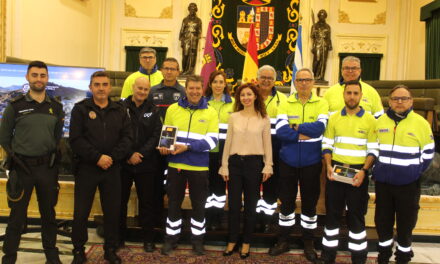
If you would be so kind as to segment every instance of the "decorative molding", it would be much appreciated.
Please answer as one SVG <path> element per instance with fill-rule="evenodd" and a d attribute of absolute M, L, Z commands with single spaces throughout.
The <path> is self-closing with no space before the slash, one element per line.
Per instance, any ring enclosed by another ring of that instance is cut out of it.
<path fill-rule="evenodd" d="M 136 9 L 130 5 L 126 3 L 125 4 L 125 16 L 128 17 L 137 17 L 136 13 Z"/>
<path fill-rule="evenodd" d="M 173 14 L 172 10 L 173 12 L 172 6 L 167 6 L 169 7 L 164 8 L 161 13 L 159 17 L 160 18 L 173 18 Z"/>
<path fill-rule="evenodd" d="M 137 30 L 123 29 L 122 34 L 122 46 L 145 46 L 168 47 L 170 44 L 170 31 L 165 31 L 143 30 Z"/>
<path fill-rule="evenodd" d="M 1 62 L 5 61 L 6 37 L 5 35 L 6 31 L 6 0 L 0 0 L 0 60 Z"/>
<path fill-rule="evenodd" d="M 387 35 L 380 35 L 344 34 L 337 34 L 334 38 L 334 46 L 333 44 L 335 58 L 332 62 L 332 69 L 337 69 L 332 71 L 332 80 L 337 80 L 338 78 L 339 60 L 338 53 L 378 53 L 384 55 L 381 61 L 381 78 L 387 65 Z"/>
<path fill-rule="evenodd" d="M 159 0 L 161 1 L 153 0 L 124 0 L 125 12 L 125 17 L 146 18 L 150 18 L 169 19 L 173 17 L 173 2 L 170 0 Z M 155 5 L 154 9 L 150 8 Z"/>
<path fill-rule="evenodd" d="M 351 23 L 350 20 L 349 15 L 345 12 L 339 9 L 338 12 L 338 18 L 339 16 L 338 22 L 341 23 Z"/>
<path fill-rule="evenodd" d="M 386 24 L 386 11 L 382 12 L 376 15 L 375 19 L 374 20 L 373 24 Z"/>

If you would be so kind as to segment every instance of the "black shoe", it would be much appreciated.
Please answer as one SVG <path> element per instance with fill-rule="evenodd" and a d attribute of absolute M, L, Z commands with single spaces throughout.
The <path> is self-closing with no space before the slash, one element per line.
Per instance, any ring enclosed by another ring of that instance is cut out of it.
<path fill-rule="evenodd" d="M 240 252 L 240 257 L 241 259 L 245 259 L 249 257 L 250 255 L 250 251 L 249 251 L 245 253 L 244 252 Z"/>
<path fill-rule="evenodd" d="M 125 246 L 125 242 L 126 241 L 123 240 L 119 241 L 117 248 L 120 249 L 124 248 Z"/>
<path fill-rule="evenodd" d="M 336 254 L 336 253 L 337 252 L 333 251 L 328 252 L 323 250 L 319 259 L 315 260 L 315 264 L 335 264 Z"/>
<path fill-rule="evenodd" d="M 111 264 L 121 264 L 122 262 L 121 258 L 116 254 L 115 250 L 111 249 L 110 250 L 106 250 L 104 254 L 104 259 L 108 261 Z"/>
<path fill-rule="evenodd" d="M 75 248 L 72 252 L 74 257 L 71 263 L 72 264 L 82 264 L 86 262 L 87 260 L 86 256 L 84 252 L 84 250 L 75 250 Z"/>
<path fill-rule="evenodd" d="M 161 249 L 161 254 L 164 255 L 169 255 L 173 250 L 177 248 L 177 244 L 169 242 L 166 241 L 163 245 Z"/>
<path fill-rule="evenodd" d="M 60 260 L 59 256 L 53 256 L 55 257 L 48 258 L 45 263 L 48 264 L 62 264 L 61 260 Z"/>
<path fill-rule="evenodd" d="M 198 241 L 193 243 L 193 251 L 195 255 L 200 256 L 205 255 L 205 252 L 203 244 L 201 241 Z"/>
<path fill-rule="evenodd" d="M 16 253 L 14 254 L 7 254 L 2 257 L 2 264 L 15 264 L 17 259 L 17 255 Z"/>
<path fill-rule="evenodd" d="M 304 254 L 307 260 L 308 260 L 313 263 L 314 262 L 318 259 L 317 254 L 314 247 L 314 243 L 313 240 L 304 240 Z"/>
<path fill-rule="evenodd" d="M 145 252 L 154 252 L 156 249 L 156 247 L 154 243 L 150 242 L 145 242 L 143 246 Z"/>
<path fill-rule="evenodd" d="M 223 256 L 230 256 L 236 251 L 238 251 L 238 245 L 236 242 L 232 250 L 230 251 L 227 250 L 227 247 L 223 253 Z"/>
<path fill-rule="evenodd" d="M 287 242 L 279 242 L 269 249 L 268 254 L 272 256 L 277 256 L 289 251 L 290 249 L 289 243 Z"/>

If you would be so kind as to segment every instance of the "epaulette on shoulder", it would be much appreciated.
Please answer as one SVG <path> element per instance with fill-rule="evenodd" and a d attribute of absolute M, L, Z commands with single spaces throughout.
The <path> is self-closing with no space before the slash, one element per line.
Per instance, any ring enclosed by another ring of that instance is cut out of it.
<path fill-rule="evenodd" d="M 82 99 L 82 100 L 75 103 L 76 106 L 78 103 L 78 105 L 81 104 L 85 103 L 89 98 L 86 98 Z"/>
<path fill-rule="evenodd" d="M 53 96 L 55 97 L 50 97 L 50 99 L 54 102 L 59 104 L 62 105 L 61 98 L 58 96 Z"/>
<path fill-rule="evenodd" d="M 24 94 L 20 94 L 20 95 L 14 97 L 10 99 L 10 103 L 14 103 L 19 101 L 25 98 L 25 95 Z"/>

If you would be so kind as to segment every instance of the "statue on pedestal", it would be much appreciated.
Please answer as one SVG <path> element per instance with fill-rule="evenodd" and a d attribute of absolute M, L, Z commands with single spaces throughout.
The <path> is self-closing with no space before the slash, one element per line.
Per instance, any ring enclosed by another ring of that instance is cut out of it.
<path fill-rule="evenodd" d="M 198 43 L 201 36 L 202 23 L 200 18 L 198 18 L 196 14 L 198 10 L 196 3 L 190 3 L 188 7 L 189 15 L 183 19 L 179 37 L 181 43 L 182 51 L 182 75 L 190 75 L 194 73 L 197 55 L 198 47 Z"/>
<path fill-rule="evenodd" d="M 312 27 L 311 34 L 312 43 L 313 63 L 313 70 L 316 82 L 326 82 L 324 78 L 328 56 L 329 51 L 332 50 L 331 35 L 331 30 L 330 26 L 326 22 L 327 12 L 323 9 L 318 12 L 318 22 L 314 23 Z"/>

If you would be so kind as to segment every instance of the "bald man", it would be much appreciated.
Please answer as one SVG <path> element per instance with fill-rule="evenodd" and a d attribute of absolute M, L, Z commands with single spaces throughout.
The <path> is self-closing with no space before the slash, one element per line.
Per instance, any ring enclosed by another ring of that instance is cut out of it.
<path fill-rule="evenodd" d="M 147 100 L 150 90 L 150 81 L 145 77 L 138 77 L 132 86 L 133 94 L 121 102 L 126 107 L 130 117 L 133 133 L 133 143 L 125 162 L 122 167 L 121 180 L 122 191 L 121 194 L 122 199 L 121 206 L 120 229 L 120 247 L 125 246 L 126 232 L 127 205 L 129 198 L 132 184 L 135 183 L 139 203 L 139 223 L 142 228 L 143 235 L 144 249 L 147 253 L 155 250 L 153 228 L 154 224 L 153 211 L 154 177 L 156 173 L 157 162 L 156 147 L 158 143 L 161 127 L 160 116 L 151 100 Z"/>

